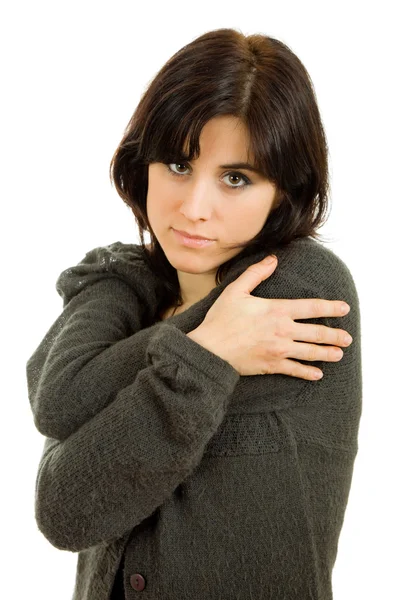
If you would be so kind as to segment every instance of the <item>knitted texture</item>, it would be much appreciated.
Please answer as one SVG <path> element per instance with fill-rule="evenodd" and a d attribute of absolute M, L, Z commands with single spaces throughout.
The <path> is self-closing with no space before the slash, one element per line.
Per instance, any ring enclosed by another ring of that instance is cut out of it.
<path fill-rule="evenodd" d="M 185 335 L 200 325 L 211 306 L 229 283 L 266 255 L 262 251 L 236 261 L 221 284 L 187 310 L 164 321 L 155 321 L 161 288 L 145 261 L 140 245 L 116 243 L 91 250 L 79 264 L 62 272 L 55 286 L 64 303 L 62 311 L 26 364 L 29 399 L 36 428 L 46 439 L 36 478 L 35 517 L 39 530 L 55 548 L 79 553 L 73 600 L 110 600 L 117 572 L 121 574 L 125 598 L 135 599 L 141 591 L 148 600 L 331 600 L 332 574 L 352 480 L 362 405 L 361 337 L 359 300 L 351 272 L 337 255 L 311 238 L 303 238 L 276 252 L 278 264 L 274 273 L 251 292 L 261 298 L 320 298 L 346 301 L 352 309 L 346 316 L 296 320 L 306 324 L 316 323 L 348 331 L 354 339 L 339 362 L 297 361 L 322 368 L 325 377 L 315 382 L 284 375 L 241 376 L 230 364 Z"/>

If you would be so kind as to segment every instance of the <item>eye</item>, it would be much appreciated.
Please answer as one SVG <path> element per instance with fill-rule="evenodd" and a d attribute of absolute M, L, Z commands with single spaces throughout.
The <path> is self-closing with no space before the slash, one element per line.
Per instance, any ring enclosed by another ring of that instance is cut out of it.
<path fill-rule="evenodd" d="M 239 186 L 237 185 L 226 185 L 231 189 L 238 189 L 243 188 L 252 183 L 246 176 L 238 172 L 230 172 L 226 174 L 225 173 L 224 177 L 232 176 L 237 178 L 237 177 L 241 178 L 244 184 Z M 179 177 L 183 177 L 187 173 L 178 173 L 170 168 L 170 165 L 177 165 L 180 167 L 187 165 L 185 162 L 178 162 L 176 163 L 165 163 L 168 171 L 171 175 Z"/>

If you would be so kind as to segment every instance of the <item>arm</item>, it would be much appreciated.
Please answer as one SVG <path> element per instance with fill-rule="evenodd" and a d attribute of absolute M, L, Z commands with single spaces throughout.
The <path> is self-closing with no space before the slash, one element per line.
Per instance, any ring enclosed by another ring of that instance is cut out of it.
<path fill-rule="evenodd" d="M 172 494 L 174 490 L 198 465 L 208 442 L 217 430 L 225 415 L 229 400 L 240 377 L 228 363 L 195 342 L 177 328 L 163 322 L 151 338 L 146 351 L 147 366 L 138 373 L 134 382 L 118 392 L 111 402 L 62 442 L 47 437 L 36 481 L 35 515 L 39 529 L 55 547 L 72 551 L 80 551 L 103 542 L 107 543 L 122 536 L 146 518 Z"/>
<path fill-rule="evenodd" d="M 37 429 L 44 435 L 61 441 L 66 439 L 111 402 L 117 392 L 134 382 L 142 362 L 148 341 L 161 324 L 139 331 L 139 303 L 130 286 L 117 278 L 108 277 L 93 283 L 71 300 L 47 333 L 27 363 L 26 370 L 29 398 Z"/>
<path fill-rule="evenodd" d="M 358 434 L 362 408 L 362 385 L 361 326 L 359 300 L 354 283 L 347 269 L 342 269 L 340 263 L 334 266 L 331 279 L 339 289 L 335 290 L 335 297 L 342 298 L 352 307 L 346 317 L 316 319 L 315 321 L 331 327 L 343 328 L 353 336 L 353 343 L 345 350 L 341 362 L 315 362 L 311 363 L 323 370 L 324 376 L 319 382 L 307 382 L 294 404 L 280 413 L 291 431 L 297 456 L 296 462 L 299 476 L 299 498 L 309 519 L 310 534 L 315 541 L 314 553 L 320 581 L 324 584 L 330 576 L 336 559 L 338 542 L 344 519 L 351 487 L 354 465 L 358 450 Z M 320 290 L 312 290 L 310 297 L 324 297 Z"/>
<path fill-rule="evenodd" d="M 155 283 L 150 272 L 144 268 L 141 250 L 136 246 L 126 246 L 118 242 L 109 246 L 92 249 L 79 264 L 62 272 L 57 281 L 57 290 L 64 301 L 64 309 L 27 362 L 26 371 L 29 398 L 37 429 L 44 435 L 61 441 L 65 439 L 107 405 L 119 390 L 134 382 L 138 369 L 138 357 L 143 356 L 149 338 L 159 325 L 139 331 L 146 316 L 142 314 L 148 303 L 154 304 Z"/>

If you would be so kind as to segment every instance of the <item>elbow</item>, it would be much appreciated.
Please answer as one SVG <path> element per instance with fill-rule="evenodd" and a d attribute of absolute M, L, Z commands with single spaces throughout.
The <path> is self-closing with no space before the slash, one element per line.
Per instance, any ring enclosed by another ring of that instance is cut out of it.
<path fill-rule="evenodd" d="M 88 548 L 91 544 L 85 543 L 85 531 L 80 529 L 75 520 L 72 514 L 68 520 L 65 517 L 65 510 L 61 512 L 57 506 L 50 506 L 41 495 L 39 489 L 37 498 L 35 504 L 35 519 L 39 530 L 50 543 L 57 549 L 72 552 L 79 552 Z"/>
<path fill-rule="evenodd" d="M 34 514 L 38 529 L 55 548 L 72 552 L 79 552 L 90 547 L 89 538 L 77 512 L 78 508 L 73 496 L 64 492 L 69 486 L 67 482 L 56 477 L 54 470 L 54 455 L 51 451 L 41 462 L 36 482 L 35 503 L 35 509 Z"/>
<path fill-rule="evenodd" d="M 81 548 L 77 548 L 75 545 L 71 545 L 65 537 L 61 535 L 59 529 L 52 524 L 50 519 L 43 516 L 37 508 L 35 512 L 35 517 L 38 529 L 51 544 L 56 548 L 60 550 L 75 552 L 79 552 Z"/>
<path fill-rule="evenodd" d="M 34 411 L 33 415 L 34 417 L 34 424 L 36 428 L 44 437 L 62 441 L 66 440 L 74 431 L 74 424 L 71 422 L 67 422 L 59 416 L 54 415 L 51 410 L 45 410 L 38 411 Z"/>
<path fill-rule="evenodd" d="M 35 503 L 35 519 L 39 530 L 50 543 L 56 548 L 60 550 L 65 550 L 73 552 L 78 552 L 81 548 L 77 547 L 75 543 L 73 543 L 70 537 L 64 533 L 66 530 L 66 526 L 57 510 L 54 510 L 44 498 L 39 486 Z"/>

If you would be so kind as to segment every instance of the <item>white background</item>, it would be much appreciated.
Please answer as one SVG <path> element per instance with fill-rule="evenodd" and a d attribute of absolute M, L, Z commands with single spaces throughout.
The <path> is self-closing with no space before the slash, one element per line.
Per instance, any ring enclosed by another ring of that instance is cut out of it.
<path fill-rule="evenodd" d="M 34 486 L 44 438 L 35 428 L 27 393 L 24 364 L 63 308 L 54 283 L 62 270 L 79 262 L 89 249 L 117 241 L 140 243 L 133 216 L 107 179 L 110 160 L 145 87 L 174 52 L 208 30 L 231 26 L 246 34 L 261 33 L 283 40 L 301 58 L 313 81 L 329 144 L 332 197 L 332 209 L 328 224 L 319 231 L 333 240 L 328 246 L 349 266 L 359 294 L 362 320 L 363 409 L 353 481 L 333 575 L 334 600 L 398 598 L 399 546 L 399 387 L 398 383 L 399 297 L 398 293 L 399 263 L 399 45 L 396 2 L 234 2 L 155 2 L 15 1 L 2 6 L 0 18 L 1 70 L 1 175 L 0 179 L 2 263 L 1 286 L 2 345 L 1 496 L 2 567 L 1 598 L 17 598 L 72 600 L 77 554 L 55 549 L 37 528 L 34 516 Z"/>

